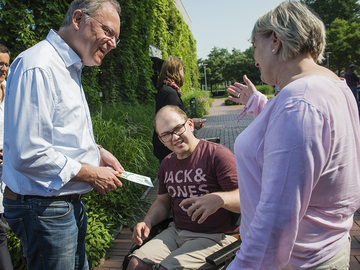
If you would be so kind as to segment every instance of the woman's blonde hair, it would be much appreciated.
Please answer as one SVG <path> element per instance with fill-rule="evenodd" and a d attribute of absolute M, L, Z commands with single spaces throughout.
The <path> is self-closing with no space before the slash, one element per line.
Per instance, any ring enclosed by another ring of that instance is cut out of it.
<path fill-rule="evenodd" d="M 256 34 L 257 35 L 268 37 L 274 32 L 281 42 L 281 47 L 279 51 L 279 54 L 282 60 L 287 61 L 302 53 L 310 53 L 315 62 L 320 62 L 325 58 L 323 56 L 326 44 L 326 33 L 324 24 L 306 5 L 296 1 L 290 1 L 288 2 L 283 2 L 276 7 L 259 17 L 253 29 L 251 37 L 251 42 L 254 43 Z"/>
<path fill-rule="evenodd" d="M 175 83 L 178 87 L 182 87 L 184 78 L 183 77 L 180 73 L 180 69 L 183 68 L 183 61 L 179 58 L 173 57 L 169 57 L 171 58 L 166 59 L 163 64 L 160 73 L 157 84 L 157 88 L 160 88 L 163 84 L 165 79 L 167 79 Z"/>

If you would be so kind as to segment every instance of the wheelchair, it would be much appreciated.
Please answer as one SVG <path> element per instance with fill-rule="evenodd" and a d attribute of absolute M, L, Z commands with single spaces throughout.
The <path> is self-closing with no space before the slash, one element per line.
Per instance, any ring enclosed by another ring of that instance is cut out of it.
<path fill-rule="evenodd" d="M 234 258 L 241 245 L 241 240 L 238 234 L 234 236 L 239 239 L 238 240 L 214 253 L 206 258 L 206 262 L 214 266 L 213 269 L 217 269 L 222 270 L 226 268 Z M 149 241 L 158 234 L 168 227 L 169 224 L 172 220 L 172 218 L 168 218 L 153 227 L 150 232 L 148 237 L 143 241 L 143 245 L 144 244 Z M 122 270 L 126 270 L 130 260 L 129 256 L 137 249 L 141 246 L 134 244 L 125 257 L 122 266 Z M 240 225 L 241 214 L 233 214 L 233 222 L 238 225 Z M 133 231 L 133 226 L 130 230 Z"/>

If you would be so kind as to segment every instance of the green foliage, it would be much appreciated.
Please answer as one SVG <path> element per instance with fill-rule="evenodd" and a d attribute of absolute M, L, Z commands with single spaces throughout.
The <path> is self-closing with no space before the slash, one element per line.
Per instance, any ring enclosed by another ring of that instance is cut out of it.
<path fill-rule="evenodd" d="M 185 107 L 188 117 L 192 117 L 191 113 L 190 104 L 190 99 L 194 97 L 195 98 L 196 106 L 196 116 L 193 117 L 201 117 L 205 115 L 209 114 L 209 109 L 212 105 L 212 103 L 210 99 L 210 92 L 197 90 L 198 91 L 189 92 L 185 93 L 182 97 L 183 103 Z"/>
<path fill-rule="evenodd" d="M 255 66 L 254 57 L 254 49 L 255 48 L 251 47 L 243 52 L 234 48 L 231 54 L 226 49 L 222 49 L 214 47 L 206 60 L 198 59 L 198 68 L 200 76 L 200 82 L 205 85 L 204 64 L 206 64 L 206 74 L 208 89 L 218 89 L 217 85 L 220 83 L 226 83 L 225 89 L 229 83 L 240 82 L 244 81 L 242 76 L 246 74 L 249 79 L 255 84 L 260 84 L 261 82 L 260 73 L 259 69 Z"/>
<path fill-rule="evenodd" d="M 26 267 L 26 262 L 24 258 L 22 253 L 20 241 L 14 234 L 11 230 L 9 230 L 7 236 L 8 242 L 8 246 L 14 269 L 23 270 L 24 270 L 28 267 Z"/>
<path fill-rule="evenodd" d="M 157 45 L 162 51 L 163 59 L 172 56 L 180 57 L 184 62 L 186 74 L 182 90 L 186 92 L 198 88 L 198 79 L 199 75 L 197 67 L 196 50 L 196 43 L 191 32 L 174 4 L 172 0 L 149 0 L 145 1 L 135 0 L 119 0 L 122 9 L 121 20 L 120 44 L 106 56 L 100 68 L 96 67 L 86 67 L 83 73 L 82 80 L 87 99 L 91 106 L 98 106 L 100 101 L 104 104 L 112 104 L 120 101 L 125 102 L 148 102 L 154 100 L 156 92 L 151 80 L 153 72 L 149 49 L 150 44 Z M 1 0 L 0 5 L 0 42 L 9 48 L 12 54 L 12 60 L 21 52 L 34 45 L 41 40 L 45 39 L 50 29 L 58 30 L 61 24 L 71 0 L 56 0 L 52 1 L 42 0 L 31 0 L 13 1 Z M 98 92 L 102 92 L 103 97 L 99 99 Z"/>
<path fill-rule="evenodd" d="M 12 60 L 21 52 L 34 45 L 45 38 L 51 28 L 58 29 L 61 24 L 71 0 L 55 0 L 51 1 L 43 0 L 23 0 L 21 1 L 5 1 L 0 2 L 0 16 L 1 20 L 0 29 L 0 42 L 7 46 L 12 53 L 11 58 Z"/>
<path fill-rule="evenodd" d="M 225 106 L 238 105 L 240 104 L 238 103 L 237 103 L 233 101 L 232 101 L 228 98 L 226 98 L 225 101 Z M 230 93 L 229 92 L 229 96 L 236 97 L 236 96 Z"/>
<path fill-rule="evenodd" d="M 274 94 L 274 87 L 270 85 L 265 84 L 263 85 L 257 85 L 255 86 L 258 91 L 266 95 L 269 95 Z"/>
<path fill-rule="evenodd" d="M 342 70 L 346 71 L 351 63 L 359 65 L 360 51 L 359 47 L 360 41 L 360 34 L 359 30 L 360 26 L 360 22 L 350 22 L 340 19 L 335 19 L 331 24 L 331 28 L 327 32 L 327 51 L 331 52 L 330 57 L 330 68 L 335 71 L 336 71 L 339 76 Z"/>
<path fill-rule="evenodd" d="M 352 22 L 359 19 L 360 13 L 360 5 L 358 0 L 301 0 L 301 2 L 305 3 L 315 11 L 320 17 L 324 23 L 327 28 L 332 28 L 331 23 L 337 18 Z"/>
<path fill-rule="evenodd" d="M 92 118 L 95 140 L 99 144 L 116 156 L 124 168 L 128 171 L 148 176 L 154 181 L 157 174 L 159 166 L 158 162 L 152 152 L 152 144 L 151 142 L 153 130 L 152 123 L 155 111 L 153 102 L 146 105 L 134 104 L 135 105 L 124 104 L 102 107 L 96 112 Z M 140 200 L 140 197 L 146 189 L 146 187 L 122 179 L 123 187 L 115 190 L 103 196 L 94 190 L 83 197 L 89 218 L 88 223 L 88 231 L 86 239 L 86 246 L 88 258 L 93 267 L 105 254 L 107 249 L 111 244 L 112 239 L 111 234 L 118 229 L 119 225 L 129 226 L 133 224 L 139 216 L 145 214 L 148 204 L 145 200 Z"/>

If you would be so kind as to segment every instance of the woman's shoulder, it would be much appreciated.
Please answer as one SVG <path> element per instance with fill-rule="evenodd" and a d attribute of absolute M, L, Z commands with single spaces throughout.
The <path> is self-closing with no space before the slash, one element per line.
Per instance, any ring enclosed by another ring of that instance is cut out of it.
<path fill-rule="evenodd" d="M 158 92 L 160 93 L 161 92 L 166 93 L 170 95 L 175 94 L 177 94 L 176 90 L 172 87 L 168 85 L 164 84 L 159 88 Z"/>

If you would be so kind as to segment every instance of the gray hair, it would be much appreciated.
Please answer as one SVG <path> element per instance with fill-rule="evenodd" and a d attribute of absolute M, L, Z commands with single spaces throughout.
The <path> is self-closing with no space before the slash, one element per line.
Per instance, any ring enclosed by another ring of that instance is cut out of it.
<path fill-rule="evenodd" d="M 98 11 L 104 3 L 108 2 L 112 4 L 116 10 L 120 17 L 121 12 L 121 8 L 118 1 L 116 0 L 74 0 L 71 4 L 66 14 L 62 24 L 61 27 L 62 28 L 66 27 L 72 23 L 72 17 L 75 10 L 79 9 L 83 11 L 84 13 L 88 13 L 91 17 L 92 16 L 96 15 Z"/>
<path fill-rule="evenodd" d="M 284 61 L 290 60 L 299 54 L 304 53 L 310 53 L 315 62 L 320 62 L 325 58 L 323 56 L 326 44 L 326 33 L 324 24 L 306 5 L 296 1 L 290 1 L 288 2 L 283 2 L 276 7 L 259 17 L 253 29 L 251 37 L 251 42 L 254 43 L 256 34 L 257 35 L 268 37 L 274 32 L 280 40 L 282 45 L 279 51 L 280 58 Z"/>

